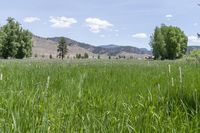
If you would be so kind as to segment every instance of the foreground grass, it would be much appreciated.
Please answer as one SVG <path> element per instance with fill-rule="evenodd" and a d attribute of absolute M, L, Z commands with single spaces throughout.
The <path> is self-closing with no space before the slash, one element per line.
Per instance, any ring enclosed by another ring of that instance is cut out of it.
<path fill-rule="evenodd" d="M 200 132 L 200 92 L 200 65 L 188 64 L 184 62 L 173 62 L 169 61 L 161 62 L 133 61 L 135 60 L 119 61 L 110 60 L 88 61 L 32 61 L 0 61 L 0 72 L 3 76 L 3 80 L 0 81 L 0 132 L 56 132 L 113 132 L 169 132 Z M 182 84 L 180 81 L 179 67 L 181 67 L 182 77 Z M 171 71 L 169 74 L 169 63 L 171 66 Z"/>

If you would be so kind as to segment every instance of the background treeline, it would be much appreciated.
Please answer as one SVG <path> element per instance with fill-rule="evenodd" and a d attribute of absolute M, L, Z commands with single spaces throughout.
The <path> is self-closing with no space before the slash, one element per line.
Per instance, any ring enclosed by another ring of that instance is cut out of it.
<path fill-rule="evenodd" d="M 151 37 L 150 46 L 151 46 L 153 50 L 152 51 L 153 54 L 155 59 L 175 59 L 180 58 L 186 53 L 187 49 L 188 39 L 187 37 L 181 29 L 177 27 L 171 26 L 167 26 L 163 24 L 161 27 L 156 27 L 154 33 Z"/>
<path fill-rule="evenodd" d="M 0 27 L 0 57 L 3 58 L 7 59 L 8 58 L 16 58 L 21 59 L 26 57 L 30 57 L 32 54 L 32 34 L 28 30 L 24 30 L 20 25 L 18 22 L 17 22 L 12 18 L 8 18 L 7 20 L 7 24 L 3 25 L 5 26 Z"/>

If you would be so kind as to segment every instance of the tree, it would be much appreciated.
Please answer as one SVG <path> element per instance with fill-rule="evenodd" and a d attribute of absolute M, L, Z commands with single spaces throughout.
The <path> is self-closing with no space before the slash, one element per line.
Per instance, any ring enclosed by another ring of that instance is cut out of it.
<path fill-rule="evenodd" d="M 53 57 L 51 53 L 49 56 L 50 59 L 53 59 Z"/>
<path fill-rule="evenodd" d="M 89 57 L 88 53 L 84 53 L 84 57 L 85 59 L 89 58 Z"/>
<path fill-rule="evenodd" d="M 8 18 L 7 20 L 7 24 L 2 27 L 1 30 L 2 33 L 0 34 L 3 34 L 3 39 L 1 39 L 1 42 L 2 46 L 0 50 L 2 52 L 0 52 L 2 57 L 5 58 L 11 57 L 12 58 L 17 58 L 21 59 L 25 57 L 30 57 L 32 53 L 32 35 L 28 30 L 24 30 L 20 25 L 18 22 L 17 22 L 12 18 Z"/>
<path fill-rule="evenodd" d="M 153 49 L 153 54 L 156 60 L 157 59 L 162 59 L 164 58 L 166 53 L 165 44 L 164 38 L 162 34 L 161 29 L 158 27 L 156 27 L 154 33 L 155 34 L 151 37 L 151 41 L 150 44 Z"/>
<path fill-rule="evenodd" d="M 156 60 L 157 59 L 175 59 L 180 58 L 186 53 L 188 40 L 187 36 L 184 33 L 180 28 L 171 26 L 161 25 L 161 27 L 156 27 L 154 32 L 153 36 L 151 36 L 150 46 L 151 46 L 153 50 L 153 54 Z"/>
<path fill-rule="evenodd" d="M 58 57 L 61 58 L 62 58 L 62 61 L 67 53 L 68 49 L 67 48 L 67 44 L 64 37 L 60 37 L 62 38 L 60 39 L 57 51 L 58 51 Z"/>
<path fill-rule="evenodd" d="M 76 54 L 76 58 L 79 59 L 81 58 L 81 54 Z"/>
<path fill-rule="evenodd" d="M 5 35 L 3 31 L 2 32 L 2 28 L 0 28 L 0 56 L 2 56 L 2 50 L 3 44 L 5 37 Z"/>
<path fill-rule="evenodd" d="M 32 54 L 32 35 L 28 30 L 24 30 L 23 33 L 22 31 L 19 37 L 20 46 L 18 48 L 17 55 L 16 53 L 16 58 L 21 58 L 19 59 L 26 57 L 30 57 Z"/>

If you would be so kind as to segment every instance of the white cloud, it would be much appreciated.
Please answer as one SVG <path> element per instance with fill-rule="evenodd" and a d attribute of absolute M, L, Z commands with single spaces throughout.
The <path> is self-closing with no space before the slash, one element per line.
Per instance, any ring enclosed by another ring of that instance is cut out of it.
<path fill-rule="evenodd" d="M 147 34 L 145 33 L 138 33 L 131 36 L 134 38 L 139 39 L 143 39 L 147 38 Z"/>
<path fill-rule="evenodd" d="M 200 43 L 200 39 L 196 36 L 188 36 L 189 43 Z"/>
<path fill-rule="evenodd" d="M 100 35 L 101 38 L 105 38 L 105 35 L 103 34 Z"/>
<path fill-rule="evenodd" d="M 168 14 L 164 16 L 169 20 L 174 17 L 173 16 L 172 14 Z"/>
<path fill-rule="evenodd" d="M 88 18 L 85 20 L 90 29 L 90 31 L 94 33 L 98 33 L 102 30 L 104 30 L 108 28 L 113 26 L 111 23 L 105 20 L 102 20 L 98 18 Z"/>
<path fill-rule="evenodd" d="M 40 21 L 40 18 L 36 17 L 27 17 L 22 20 L 26 23 L 32 23 L 36 21 Z"/>
<path fill-rule="evenodd" d="M 77 20 L 73 18 L 67 18 L 63 16 L 61 17 L 52 17 L 51 15 L 49 22 L 53 23 L 52 24 L 51 27 L 56 28 L 68 28 L 72 26 L 70 25 L 77 23 Z"/>
<path fill-rule="evenodd" d="M 198 23 L 196 21 L 194 24 L 193 22 L 193 26 L 198 26 Z"/>

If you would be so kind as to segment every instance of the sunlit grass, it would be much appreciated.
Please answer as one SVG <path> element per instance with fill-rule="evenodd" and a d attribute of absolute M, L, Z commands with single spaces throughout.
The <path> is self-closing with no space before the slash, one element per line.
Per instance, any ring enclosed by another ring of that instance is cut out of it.
<path fill-rule="evenodd" d="M 151 61 L 153 62 L 130 60 L 104 60 L 92 61 L 76 60 L 58 61 L 54 60 L 50 61 L 16 60 L 10 61 L 0 61 L 0 74 L 4 75 L 0 81 L 0 128 L 1 132 L 68 132 L 125 132 L 199 132 L 200 104 L 200 66 L 195 64 L 188 64 L 182 61 L 172 62 L 174 61 Z M 182 82 L 180 82 L 180 74 L 179 67 L 181 67 L 182 77 Z M 169 63 L 170 65 L 170 74 L 169 71 Z"/>

